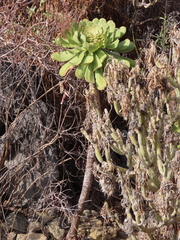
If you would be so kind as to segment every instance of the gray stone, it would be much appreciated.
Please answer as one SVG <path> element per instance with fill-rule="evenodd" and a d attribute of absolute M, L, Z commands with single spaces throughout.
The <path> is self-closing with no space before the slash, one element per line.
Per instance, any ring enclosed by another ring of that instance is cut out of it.
<path fill-rule="evenodd" d="M 18 234 L 16 240 L 47 240 L 47 238 L 44 234 L 38 233 L 29 233 L 27 234 Z"/>
<path fill-rule="evenodd" d="M 7 240 L 16 240 L 16 232 L 11 232 L 7 234 Z"/>
<path fill-rule="evenodd" d="M 14 230 L 19 233 L 25 233 L 27 230 L 28 222 L 26 218 L 23 213 L 18 212 L 18 213 L 13 212 L 9 214 L 6 218 L 6 225 L 7 229 L 11 230 L 10 231 Z"/>
<path fill-rule="evenodd" d="M 91 211 L 89 209 L 85 209 L 83 212 L 83 214 L 85 217 L 89 217 L 91 215 Z"/>
<path fill-rule="evenodd" d="M 65 232 L 65 230 L 60 228 L 59 224 L 60 226 L 59 218 L 57 218 L 55 219 L 49 223 L 47 225 L 47 229 L 49 233 L 51 233 L 56 240 L 63 240 Z"/>
<path fill-rule="evenodd" d="M 44 211 L 40 211 L 36 212 L 36 215 L 39 216 L 40 221 L 42 225 L 44 225 L 56 218 L 56 215 L 54 209 L 48 209 Z"/>
<path fill-rule="evenodd" d="M 30 222 L 28 226 L 28 230 L 27 228 L 28 232 L 36 232 L 41 230 L 42 228 L 42 226 L 40 222 L 36 221 L 34 222 Z"/>
<path fill-rule="evenodd" d="M 9 131 L 9 149 L 9 159 L 5 161 L 5 165 L 8 170 L 9 177 L 11 181 L 8 194 L 12 196 L 14 206 L 23 206 L 30 203 L 29 199 L 34 205 L 36 201 L 36 207 L 41 208 L 48 190 L 46 189 L 51 189 L 51 185 L 58 180 L 59 176 L 59 172 L 57 166 L 58 159 L 57 156 L 57 150 L 56 146 L 52 144 L 48 144 L 48 140 L 50 142 L 53 137 L 48 131 L 50 131 L 48 127 L 51 123 L 51 116 L 47 116 L 49 115 L 46 105 L 40 100 L 28 109 L 21 113 L 12 124 Z M 0 150 L 4 148 L 2 146 L 0 143 Z M 7 137 L 3 136 L 1 137 L 4 139 Z"/>

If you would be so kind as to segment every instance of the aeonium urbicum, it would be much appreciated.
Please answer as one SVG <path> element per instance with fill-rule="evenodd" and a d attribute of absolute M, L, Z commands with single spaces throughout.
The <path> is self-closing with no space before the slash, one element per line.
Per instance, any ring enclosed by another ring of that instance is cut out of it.
<path fill-rule="evenodd" d="M 51 59 L 59 61 L 66 62 L 60 69 L 59 74 L 64 77 L 68 71 L 75 66 L 77 66 L 75 73 L 76 77 L 80 79 L 85 78 L 85 80 L 91 83 L 95 83 L 98 89 L 101 90 L 106 87 L 106 82 L 103 76 L 104 69 L 107 60 L 110 55 L 124 63 L 127 67 L 131 67 L 135 65 L 135 61 L 131 59 L 123 57 L 119 54 L 129 52 L 134 49 L 134 43 L 127 39 L 120 42 L 119 40 L 126 32 L 126 28 L 123 26 L 117 29 L 113 20 L 107 21 L 103 18 L 99 19 L 96 18 L 91 21 L 87 19 L 82 20 L 78 23 L 73 23 L 71 29 L 65 32 L 65 38 L 58 36 L 55 40 L 56 44 L 67 49 L 61 52 L 56 52 L 51 55 Z"/>

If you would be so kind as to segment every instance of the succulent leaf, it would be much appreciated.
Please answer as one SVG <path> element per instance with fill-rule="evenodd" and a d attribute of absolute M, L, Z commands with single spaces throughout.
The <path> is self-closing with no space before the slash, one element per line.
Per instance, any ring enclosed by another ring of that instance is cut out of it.
<path fill-rule="evenodd" d="M 123 26 L 119 28 L 120 32 L 120 37 L 118 38 L 120 38 L 125 35 L 126 31 L 126 27 Z"/>
<path fill-rule="evenodd" d="M 107 59 L 107 55 L 106 52 L 100 49 L 95 53 L 97 54 L 99 58 L 102 63 Z"/>
<path fill-rule="evenodd" d="M 66 63 L 60 68 L 59 75 L 61 76 L 65 76 L 66 74 L 74 65 L 72 65 L 72 64 L 68 62 Z"/>
<path fill-rule="evenodd" d="M 103 63 L 107 57 L 106 53 L 100 49 L 98 49 L 94 55 L 93 68 L 94 70 L 92 71 L 98 70 L 96 69 L 101 68 Z"/>
<path fill-rule="evenodd" d="M 180 134 L 180 120 L 176 122 L 175 122 L 173 126 L 172 125 L 172 130 L 177 133 Z"/>
<path fill-rule="evenodd" d="M 76 66 L 80 64 L 82 61 L 85 55 L 85 52 L 84 51 L 80 53 L 79 52 L 76 56 L 75 54 L 75 57 L 70 60 L 69 63 L 73 64 L 71 65 L 76 65 Z"/>
<path fill-rule="evenodd" d="M 76 29 L 77 31 L 79 27 L 78 23 L 74 22 L 70 25 L 72 26 L 71 31 L 72 32 L 76 31 Z"/>
<path fill-rule="evenodd" d="M 132 59 L 124 57 L 121 57 L 122 60 L 120 60 L 121 62 L 125 60 L 129 62 L 130 64 L 130 68 L 133 67 L 135 67 L 136 63 L 136 61 Z"/>
<path fill-rule="evenodd" d="M 135 46 L 133 42 L 130 42 L 128 46 L 127 45 L 127 49 L 126 47 L 123 51 L 123 49 L 119 49 L 118 52 L 121 53 L 127 53 L 133 50 Z"/>
<path fill-rule="evenodd" d="M 55 42 L 57 46 L 62 46 L 61 38 L 62 39 L 59 35 L 57 38 L 56 36 Z"/>
<path fill-rule="evenodd" d="M 126 58 L 119 55 L 120 56 L 116 55 L 112 55 L 116 58 L 114 59 L 117 59 L 129 68 L 136 66 L 135 65 L 135 61 L 129 58 Z"/>
<path fill-rule="evenodd" d="M 105 19 L 104 18 L 100 18 L 102 19 L 99 19 L 99 24 L 102 25 L 100 24 L 105 24 L 106 26 L 107 23 Z"/>
<path fill-rule="evenodd" d="M 94 56 L 93 67 L 93 72 L 99 68 L 101 68 L 102 67 L 102 63 L 99 58 L 98 55 L 95 54 Z"/>
<path fill-rule="evenodd" d="M 81 43 L 78 37 L 78 31 L 75 31 L 72 37 L 72 39 L 77 45 L 81 44 Z"/>
<path fill-rule="evenodd" d="M 110 43 L 109 42 L 106 46 L 107 49 L 114 49 L 118 46 L 119 40 L 118 39 L 114 41 L 115 42 Z"/>
<path fill-rule="evenodd" d="M 87 65 L 84 76 L 86 80 L 87 81 L 91 83 L 95 83 L 94 75 L 93 68 L 93 64 L 91 63 Z"/>
<path fill-rule="evenodd" d="M 90 53 L 92 53 L 98 50 L 99 49 L 99 45 L 101 45 L 97 42 L 95 43 L 91 43 L 93 44 L 89 43 L 87 49 Z"/>
<path fill-rule="evenodd" d="M 59 38 L 58 36 L 55 40 L 56 45 L 66 47 L 64 48 L 69 47 L 70 48 L 74 46 L 70 43 L 69 42 L 69 41 L 59 36 Z"/>
<path fill-rule="evenodd" d="M 82 50 L 77 48 L 72 48 L 74 49 L 69 49 L 67 50 L 70 54 L 71 53 L 75 55 L 81 52 L 82 52 Z"/>
<path fill-rule="evenodd" d="M 99 19 L 98 18 L 94 18 L 92 21 L 93 23 L 98 24 L 99 23 Z"/>
<path fill-rule="evenodd" d="M 71 59 L 73 56 L 74 58 L 74 54 L 69 54 L 71 53 L 67 54 L 69 53 L 65 51 L 61 52 L 56 52 L 51 55 L 51 58 L 56 61 L 67 61 Z"/>
<path fill-rule="evenodd" d="M 100 151 L 97 144 L 94 145 L 95 155 L 97 159 L 100 163 L 104 163 L 102 162 L 104 161 Z"/>
<path fill-rule="evenodd" d="M 75 72 L 76 77 L 80 79 L 84 78 L 85 73 L 87 66 L 88 65 L 84 65 L 80 64 L 77 68 Z"/>
<path fill-rule="evenodd" d="M 97 88 L 97 89 L 102 90 L 106 87 L 106 82 L 103 76 L 103 72 L 102 69 L 97 69 L 95 72 L 95 80 Z"/>
<path fill-rule="evenodd" d="M 67 40 L 68 38 L 68 40 L 71 45 L 72 46 L 74 47 L 75 46 L 80 44 L 75 41 L 74 40 L 72 35 L 68 35 Z"/>
<path fill-rule="evenodd" d="M 120 115 L 120 111 L 121 109 L 120 104 L 116 101 L 114 100 L 113 102 L 114 108 L 116 112 L 116 114 Z"/>
<path fill-rule="evenodd" d="M 131 44 L 130 40 L 128 39 L 123 40 L 125 41 L 120 42 L 115 50 L 119 52 L 120 51 L 125 51 Z"/>
<path fill-rule="evenodd" d="M 94 57 L 93 53 L 91 53 L 89 52 L 84 58 L 81 64 L 83 65 L 86 64 L 92 63 L 94 59 Z"/>
<path fill-rule="evenodd" d="M 60 52 L 56 52 L 51 55 L 51 57 L 52 59 L 58 61 L 63 61 L 61 62 L 66 61 L 67 61 L 73 58 L 79 51 L 75 49 L 71 49 L 73 50 L 69 50 Z"/>
<path fill-rule="evenodd" d="M 86 36 L 81 32 L 80 31 L 79 36 L 80 40 L 82 43 L 86 42 Z"/>
<path fill-rule="evenodd" d="M 109 32 L 110 34 L 114 33 L 116 27 L 114 22 L 111 20 L 110 19 L 107 23 L 109 27 Z"/>

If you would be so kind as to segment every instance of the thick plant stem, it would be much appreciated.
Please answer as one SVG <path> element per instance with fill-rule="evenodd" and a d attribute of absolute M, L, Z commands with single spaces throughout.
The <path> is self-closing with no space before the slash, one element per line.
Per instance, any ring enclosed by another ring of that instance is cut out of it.
<path fill-rule="evenodd" d="M 92 145 L 91 143 L 88 147 L 87 152 L 87 160 L 86 165 L 84 178 L 81 192 L 78 204 L 78 208 L 77 212 L 73 215 L 71 222 L 71 226 L 66 238 L 68 240 L 76 240 L 77 238 L 77 232 L 80 219 L 81 216 L 85 206 L 85 204 L 88 198 L 92 183 L 93 176 L 92 171 L 93 164 L 94 160 L 94 150 Z"/>
<path fill-rule="evenodd" d="M 93 173 L 92 171 L 95 158 L 94 148 L 92 143 L 89 143 L 89 145 L 87 151 L 87 155 L 85 171 L 83 183 L 81 192 L 80 197 L 78 203 L 78 207 L 71 220 L 71 226 L 66 237 L 66 240 L 76 240 L 78 239 L 77 234 L 79 222 L 89 196 L 89 193 L 91 189 L 93 177 Z M 89 87 L 89 91 L 90 99 L 92 100 L 86 102 L 87 108 L 90 112 L 90 116 L 99 117 L 97 116 L 100 112 L 100 104 L 99 93 L 94 84 L 90 84 Z M 92 137 L 96 134 L 95 127 L 95 122 L 92 122 Z"/>

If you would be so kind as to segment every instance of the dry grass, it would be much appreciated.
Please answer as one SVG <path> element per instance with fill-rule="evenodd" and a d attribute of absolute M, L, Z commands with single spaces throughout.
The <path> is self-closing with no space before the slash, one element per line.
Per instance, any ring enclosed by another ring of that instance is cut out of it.
<path fill-rule="evenodd" d="M 53 41 L 58 33 L 63 33 L 64 29 L 68 27 L 69 23 L 79 19 L 87 13 L 81 9 L 87 7 L 75 1 L 70 4 L 66 1 L 34 1 L 28 4 L 27 1 L 1 1 L 0 10 L 0 63 L 1 67 L 0 72 L 1 79 L 0 86 L 0 108 L 1 134 L 4 145 L 1 151 L 1 188 L 0 192 L 1 200 L 2 218 L 5 219 L 7 212 L 16 210 L 24 208 L 26 214 L 35 215 L 35 208 L 49 208 L 53 207 L 65 211 L 72 212 L 68 204 L 69 197 L 74 204 L 77 200 L 77 196 L 73 189 L 71 181 L 76 178 L 82 178 L 83 161 L 85 157 L 86 144 L 80 130 L 82 126 L 85 115 L 85 101 L 83 93 L 86 83 L 75 79 L 73 72 L 64 78 L 60 77 L 58 73 L 59 64 L 51 60 L 51 53 L 60 49 L 56 47 Z M 28 121 L 27 134 L 21 132 L 22 119 L 30 112 L 34 115 L 32 119 Z M 35 203 L 37 196 L 33 196 L 26 201 L 28 193 L 33 187 L 38 187 L 40 192 L 38 201 Z M 54 171 L 58 170 L 60 174 L 56 179 L 51 179 L 45 186 L 43 182 Z M 21 163 L 17 164 L 16 155 L 22 151 L 23 148 Z M 29 178 L 31 182 L 27 189 L 23 184 Z M 54 163 L 49 162 L 48 156 L 54 157 Z M 29 147 L 24 151 L 25 141 L 28 141 Z M 32 120 L 33 130 L 32 135 L 28 131 L 32 130 L 30 126 Z M 40 114 L 45 110 L 44 117 Z M 35 140 L 40 137 L 38 144 Z M 47 167 L 51 165 L 47 171 Z"/>

